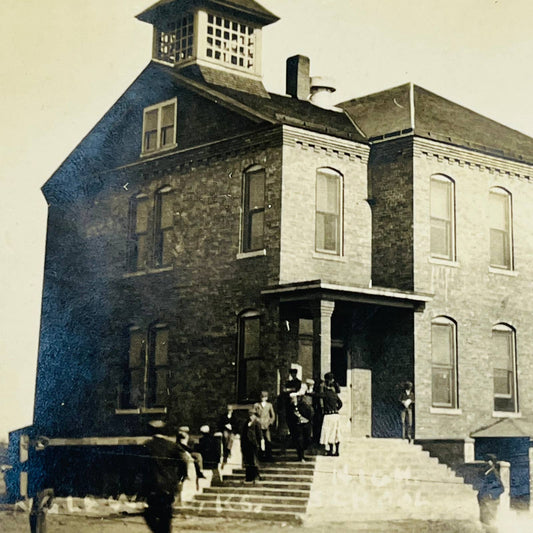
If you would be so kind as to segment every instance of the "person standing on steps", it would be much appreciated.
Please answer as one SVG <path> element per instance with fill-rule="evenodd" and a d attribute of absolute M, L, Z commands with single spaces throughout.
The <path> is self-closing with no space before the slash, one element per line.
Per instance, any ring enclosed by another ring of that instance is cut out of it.
<path fill-rule="evenodd" d="M 261 427 L 262 435 L 262 443 L 264 443 L 264 451 L 262 445 L 263 459 L 267 461 L 272 461 L 273 459 L 272 455 L 271 434 L 270 428 L 274 423 L 276 419 L 273 406 L 269 401 L 269 396 L 267 391 L 261 391 L 261 401 L 254 404 L 254 409 Z"/>
<path fill-rule="evenodd" d="M 399 398 L 401 405 L 401 410 L 400 412 L 402 428 L 402 438 L 407 439 L 409 443 L 414 439 L 413 413 L 415 398 L 413 387 L 413 383 L 409 381 L 405 381 L 400 386 L 401 390 Z"/>
<path fill-rule="evenodd" d="M 248 412 L 248 418 L 243 425 L 241 433 L 241 446 L 243 465 L 245 469 L 246 482 L 254 482 L 260 478 L 259 467 L 259 453 L 262 436 L 261 427 L 256 414 L 255 409 L 251 408 Z"/>
<path fill-rule="evenodd" d="M 332 373 L 327 373 L 324 377 L 325 381 L 322 390 L 319 394 L 323 401 L 324 414 L 320 440 L 320 444 L 325 446 L 326 455 L 335 456 L 339 456 L 340 440 L 340 422 L 339 411 L 342 407 L 342 402 L 339 397 L 338 392 L 339 388 Z"/>
<path fill-rule="evenodd" d="M 295 395 L 291 396 L 291 402 L 288 417 L 289 426 L 292 439 L 294 445 L 297 453 L 297 457 L 300 462 L 306 462 L 305 453 L 310 443 L 312 421 L 313 413 L 311 405 L 304 399 L 304 395 Z M 305 383 L 302 387 L 306 389 Z"/>
<path fill-rule="evenodd" d="M 233 405 L 228 405 L 226 413 L 219 419 L 219 429 L 222 433 L 223 459 L 223 464 L 226 464 L 231 454 L 235 434 L 237 433 L 238 429 L 234 414 L 233 413 Z"/>

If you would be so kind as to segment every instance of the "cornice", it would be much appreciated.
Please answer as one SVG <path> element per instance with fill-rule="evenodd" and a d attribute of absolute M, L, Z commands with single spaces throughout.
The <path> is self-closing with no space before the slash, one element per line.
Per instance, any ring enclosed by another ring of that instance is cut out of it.
<path fill-rule="evenodd" d="M 368 160 L 370 149 L 367 145 L 344 139 L 291 126 L 283 125 L 283 146 L 298 147 L 303 150 L 307 150 L 312 151 L 341 159 L 348 159 L 352 161 L 359 161 L 366 164 Z"/>
<path fill-rule="evenodd" d="M 413 156 L 417 158 L 425 158 L 431 160 L 435 160 L 444 165 L 475 168 L 479 171 L 510 176 L 529 181 L 533 180 L 533 164 L 523 163 L 455 146 L 448 144 L 419 137 L 413 137 Z"/>

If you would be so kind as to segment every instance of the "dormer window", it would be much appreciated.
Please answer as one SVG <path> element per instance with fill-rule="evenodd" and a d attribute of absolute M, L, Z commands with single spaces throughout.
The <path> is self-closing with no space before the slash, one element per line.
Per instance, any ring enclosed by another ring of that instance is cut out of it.
<path fill-rule="evenodd" d="M 172 148 L 176 146 L 177 100 L 173 99 L 148 107 L 144 109 L 142 154 L 145 155 L 157 151 Z"/>

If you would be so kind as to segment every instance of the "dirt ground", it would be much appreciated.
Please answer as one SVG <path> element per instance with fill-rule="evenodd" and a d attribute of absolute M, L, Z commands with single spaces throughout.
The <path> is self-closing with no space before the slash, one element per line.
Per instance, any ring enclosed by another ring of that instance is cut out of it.
<path fill-rule="evenodd" d="M 336 533 L 358 531 L 368 533 L 479 533 L 479 529 L 473 524 L 468 524 L 453 522 L 421 522 L 417 521 L 397 522 L 390 522 L 378 524 L 331 524 L 327 526 L 306 527 L 276 522 L 257 521 L 217 518 L 204 518 L 176 516 L 173 522 L 173 532 L 218 533 L 270 533 L 281 532 L 294 533 L 298 532 L 307 533 Z M 113 518 L 103 518 L 66 515 L 53 515 L 48 517 L 48 533 L 150 533 L 141 516 Z M 2 511 L 0 515 L 0 532 L 5 533 L 22 533 L 29 532 L 28 514 L 23 512 Z"/>

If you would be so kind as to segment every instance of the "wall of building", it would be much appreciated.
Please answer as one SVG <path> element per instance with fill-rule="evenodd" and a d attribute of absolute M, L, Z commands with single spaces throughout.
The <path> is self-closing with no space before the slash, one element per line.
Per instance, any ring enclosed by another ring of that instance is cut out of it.
<path fill-rule="evenodd" d="M 284 126 L 283 171 L 283 185 L 281 234 L 280 282 L 289 283 L 319 279 L 326 283 L 368 287 L 370 280 L 370 236 L 371 226 L 370 211 L 367 201 L 367 147 L 355 143 Z M 342 245 L 343 251 L 341 256 L 315 252 L 316 175 L 317 168 L 326 167 L 338 171 L 343 177 L 343 198 L 344 212 Z"/>
<path fill-rule="evenodd" d="M 84 213 L 78 217 L 53 216 L 50 220 L 44 301 L 51 303 L 43 317 L 40 360 L 44 370 L 39 373 L 36 419 L 52 435 L 128 434 L 142 432 L 146 418 L 137 414 L 115 414 L 118 403 L 117 387 L 123 380 L 128 354 L 128 326 L 134 324 L 145 330 L 157 320 L 169 326 L 170 392 L 168 407 L 171 423 L 195 426 L 213 421 L 235 397 L 238 314 L 253 308 L 261 313 L 262 380 L 267 390 L 275 391 L 279 349 L 278 308 L 261 300 L 260 289 L 278 282 L 279 262 L 279 226 L 281 199 L 281 154 L 280 129 L 274 129 L 187 153 L 186 157 L 177 155 L 107 174 L 103 188 L 96 194 L 79 201 L 76 209 L 69 208 L 70 213 Z M 173 238 L 174 256 L 172 267 L 128 273 L 126 269 L 127 234 L 130 198 L 141 191 L 153 202 L 154 191 L 169 185 L 174 214 Z M 265 255 L 237 259 L 240 248 L 242 185 L 243 172 L 254 163 L 265 167 L 268 208 L 265 213 Z M 54 390 L 71 393 L 69 402 L 51 418 L 45 416 Z M 64 368 L 76 368 L 86 379 L 78 384 Z M 63 339 L 74 334 L 82 341 L 65 344 Z M 64 310 L 60 304 L 66 298 L 73 298 L 75 302 Z M 61 338 L 51 339 L 59 328 L 63 331 Z M 88 316 L 87 301 L 94 303 Z M 84 269 L 72 268 L 79 263 Z M 69 312 L 68 321 L 61 319 Z M 93 315 L 97 320 L 86 320 Z"/>
<path fill-rule="evenodd" d="M 497 421 L 493 416 L 493 376 L 491 358 L 491 329 L 496 323 L 506 323 L 516 329 L 519 408 L 522 418 L 533 415 L 533 360 L 530 353 L 533 339 L 531 288 L 533 283 L 533 240 L 530 221 L 533 202 L 533 187 L 528 177 L 532 167 L 421 139 L 415 142 L 414 176 L 414 256 L 415 290 L 435 295 L 423 312 L 415 315 L 416 384 L 417 398 L 417 438 L 466 438 L 472 431 Z M 442 314 L 457 322 L 457 341 L 459 396 L 459 410 L 442 410 L 438 413 L 431 409 L 431 319 Z M 457 261 L 451 262 L 430 259 L 430 226 L 429 195 L 430 175 L 440 173 L 454 179 L 455 187 Z M 515 269 L 511 272 L 489 269 L 489 227 L 488 194 L 491 186 L 502 186 L 512 194 Z"/>
<path fill-rule="evenodd" d="M 372 285 L 408 290 L 413 290 L 413 239 L 412 228 L 413 206 L 412 193 L 413 195 L 412 175 L 413 171 L 411 138 L 402 138 L 372 145 L 369 163 L 369 189 L 368 193 L 372 203 Z"/>

